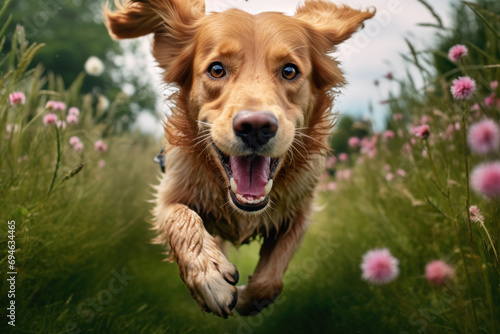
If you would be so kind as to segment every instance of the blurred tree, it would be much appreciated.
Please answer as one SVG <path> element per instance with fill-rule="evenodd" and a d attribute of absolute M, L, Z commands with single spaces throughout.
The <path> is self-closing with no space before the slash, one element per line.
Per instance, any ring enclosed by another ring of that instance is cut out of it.
<path fill-rule="evenodd" d="M 86 75 L 82 87 L 82 93 L 92 92 L 96 97 L 102 94 L 110 100 L 114 100 L 118 93 L 122 91 L 125 85 L 133 87 L 132 91 L 141 93 L 131 95 L 128 103 L 123 106 L 115 116 L 122 118 L 121 122 L 126 128 L 132 126 L 138 110 L 154 110 L 156 100 L 156 96 L 149 83 L 136 76 L 126 75 L 111 75 L 112 70 L 118 70 L 113 59 L 124 52 L 118 43 L 111 40 L 102 19 L 102 0 L 17 0 L 12 2 L 7 10 L 12 16 L 8 36 L 4 50 L 10 50 L 10 42 L 15 25 L 19 24 L 24 27 L 27 39 L 32 42 L 45 43 L 45 47 L 40 50 L 33 61 L 33 66 L 41 63 L 47 71 L 61 77 L 66 85 L 72 83 L 84 69 L 84 65 L 89 57 L 94 56 L 103 61 L 105 69 L 102 75 L 96 76 Z M 134 45 L 131 49 L 126 52 L 133 52 Z"/>

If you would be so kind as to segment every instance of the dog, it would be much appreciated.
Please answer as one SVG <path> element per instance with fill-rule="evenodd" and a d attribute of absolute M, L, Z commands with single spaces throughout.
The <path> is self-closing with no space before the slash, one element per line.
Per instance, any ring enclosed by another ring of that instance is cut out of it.
<path fill-rule="evenodd" d="M 293 17 L 273 12 L 252 15 L 236 9 L 206 15 L 204 0 L 129 0 L 124 4 L 116 0 L 116 10 L 105 8 L 105 21 L 111 36 L 116 39 L 134 38 L 153 33 L 152 52 L 163 72 L 163 81 L 178 88 L 171 98 L 175 105 L 165 121 L 164 173 L 157 188 L 153 222 L 157 235 L 155 242 L 166 247 L 172 261 L 177 261 L 181 278 L 202 310 L 226 318 L 236 309 L 240 315 L 254 315 L 272 303 L 282 292 L 284 273 L 306 230 L 313 212 L 315 191 L 324 168 L 328 145 L 327 139 L 336 119 L 331 110 L 334 92 L 345 83 L 337 61 L 328 55 L 361 27 L 364 21 L 374 16 L 375 10 L 362 11 L 320 0 L 306 0 Z M 261 238 L 260 259 L 246 286 L 235 287 L 240 277 L 237 269 L 223 253 L 224 243 L 228 241 L 237 246 L 255 239 Z"/>

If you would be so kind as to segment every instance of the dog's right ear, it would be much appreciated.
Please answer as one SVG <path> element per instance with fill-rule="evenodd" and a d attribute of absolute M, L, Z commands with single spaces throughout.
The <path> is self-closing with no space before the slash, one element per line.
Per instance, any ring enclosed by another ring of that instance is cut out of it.
<path fill-rule="evenodd" d="M 113 11 L 106 5 L 103 12 L 107 28 L 111 36 L 116 39 L 134 38 L 154 33 L 153 53 L 161 68 L 165 69 L 164 78 L 165 82 L 181 85 L 188 84 L 191 78 L 190 67 L 194 53 L 194 37 L 198 27 L 197 22 L 205 16 L 205 7 L 204 0 L 129 0 L 123 5 L 121 0 L 115 0 L 115 5 L 117 9 Z"/>
<path fill-rule="evenodd" d="M 105 6 L 103 12 L 106 25 L 111 36 L 115 39 L 121 39 L 134 38 L 149 34 L 170 30 L 168 26 L 175 26 L 181 24 L 189 24 L 203 16 L 205 12 L 205 5 L 203 0 L 136 0 L 126 0 L 127 2 L 123 5 L 121 0 L 115 0 L 114 3 L 117 10 L 113 11 L 109 8 L 109 2 Z"/>

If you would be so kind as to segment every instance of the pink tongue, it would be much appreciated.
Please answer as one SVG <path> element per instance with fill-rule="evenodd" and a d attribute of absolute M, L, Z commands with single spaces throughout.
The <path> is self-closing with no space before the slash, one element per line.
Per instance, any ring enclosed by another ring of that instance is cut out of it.
<path fill-rule="evenodd" d="M 237 185 L 237 192 L 242 195 L 253 196 L 257 198 L 261 197 L 265 195 L 265 187 L 269 180 L 270 168 L 270 158 L 268 157 L 254 156 L 252 157 L 230 156 L 230 163 L 232 171 L 232 175 Z"/>

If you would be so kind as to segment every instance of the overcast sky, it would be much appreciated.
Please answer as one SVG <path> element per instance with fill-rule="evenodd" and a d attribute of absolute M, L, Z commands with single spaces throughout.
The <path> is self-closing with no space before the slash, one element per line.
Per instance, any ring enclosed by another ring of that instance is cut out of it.
<path fill-rule="evenodd" d="M 335 55 L 340 60 L 348 82 L 348 86 L 343 88 L 335 103 L 334 110 L 338 112 L 361 117 L 368 117 L 369 103 L 373 103 L 374 115 L 373 119 L 375 130 L 379 131 L 383 129 L 383 121 L 386 110 L 386 106 L 379 104 L 388 97 L 388 92 L 396 89 L 396 84 L 383 78 L 390 71 L 396 78 L 405 76 L 405 65 L 400 55 L 409 51 L 404 38 L 408 38 L 418 49 L 429 48 L 434 45 L 435 28 L 419 27 L 417 23 L 432 23 L 436 22 L 428 10 L 416 0 L 346 0 L 342 1 L 334 0 L 335 4 L 345 4 L 357 9 L 366 9 L 373 6 L 378 10 L 374 18 L 366 22 L 365 29 L 358 32 L 341 46 Z M 224 10 L 233 7 L 239 8 L 253 14 L 265 11 L 278 11 L 292 16 L 301 0 L 206 0 L 207 12 Z M 428 2 L 441 17 L 445 26 L 449 26 L 451 10 L 450 3 L 454 0 L 428 0 Z M 155 131 L 161 131 L 151 116 L 143 114 L 139 118 L 141 127 Z M 149 74 L 154 85 L 160 89 L 158 70 L 151 66 Z M 143 51 L 147 55 L 149 51 L 149 41 L 145 41 Z M 165 104 L 160 104 L 159 108 L 163 114 L 167 111 Z M 379 88 L 374 85 L 375 79 L 380 82 Z M 152 58 L 148 58 L 153 65 Z"/>

